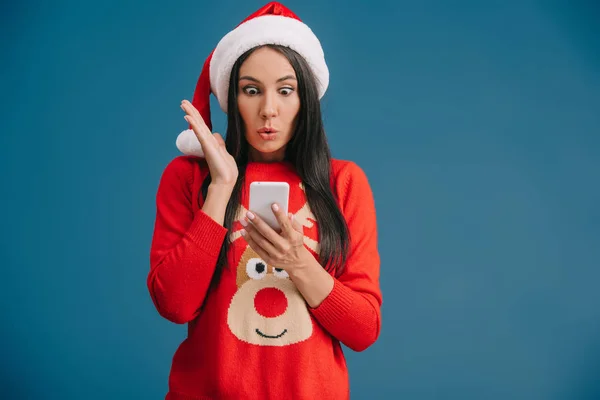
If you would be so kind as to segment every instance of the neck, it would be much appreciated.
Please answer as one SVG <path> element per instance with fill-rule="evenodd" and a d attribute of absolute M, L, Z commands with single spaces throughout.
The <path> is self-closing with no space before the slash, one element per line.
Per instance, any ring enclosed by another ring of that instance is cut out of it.
<path fill-rule="evenodd" d="M 271 163 L 284 161 L 285 157 L 285 149 L 283 148 L 275 152 L 269 153 L 262 153 L 253 148 L 251 148 L 249 152 L 249 161 L 254 162 L 267 163 Z"/>

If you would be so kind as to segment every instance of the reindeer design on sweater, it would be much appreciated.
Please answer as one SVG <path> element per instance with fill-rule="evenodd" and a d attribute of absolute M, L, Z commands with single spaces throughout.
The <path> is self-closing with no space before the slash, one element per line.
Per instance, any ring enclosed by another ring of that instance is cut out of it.
<path fill-rule="evenodd" d="M 228 310 L 227 321 L 230 330 L 238 339 L 251 344 L 266 346 L 285 346 L 304 341 L 312 335 L 313 325 L 305 300 L 300 293 L 285 271 L 266 264 L 250 246 L 246 245 L 245 249 L 237 265 L 236 278 L 237 290 L 232 299 Z M 294 214 L 294 218 L 301 223 L 303 227 L 312 228 L 316 220 L 306 201 L 303 206 Z M 304 240 L 305 245 L 318 254 L 320 246 L 316 240 L 309 238 L 305 235 Z M 240 206 L 236 220 L 242 219 L 246 211 L 245 207 Z M 231 235 L 231 241 L 242 240 L 238 230 Z M 299 187 L 304 190 L 301 182 Z"/>

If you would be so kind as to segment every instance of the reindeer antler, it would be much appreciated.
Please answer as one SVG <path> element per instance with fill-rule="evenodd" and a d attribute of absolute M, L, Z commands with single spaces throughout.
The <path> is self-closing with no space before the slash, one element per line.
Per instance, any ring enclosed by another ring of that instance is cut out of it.
<path fill-rule="evenodd" d="M 301 209 L 297 211 L 294 215 L 294 219 L 296 219 L 302 226 L 310 228 L 314 227 L 314 221 L 316 221 L 316 218 L 312 212 L 309 206 L 308 202 L 306 202 Z"/>
<path fill-rule="evenodd" d="M 245 217 L 245 216 L 248 211 L 242 204 L 239 204 L 239 205 L 234 218 L 234 221 L 238 221 Z M 233 242 L 241 237 L 241 234 L 239 229 L 238 231 L 232 232 L 230 235 L 230 242 Z"/>
<path fill-rule="evenodd" d="M 239 204 L 238 208 L 235 215 L 234 220 L 238 221 L 242 219 L 246 215 L 248 211 L 243 205 L 244 204 Z"/>
<path fill-rule="evenodd" d="M 320 244 L 316 241 L 306 236 L 304 236 L 304 244 L 309 248 L 312 250 L 317 254 L 321 253 L 320 252 Z"/>
<path fill-rule="evenodd" d="M 311 228 L 314 226 L 314 222 L 316 222 L 316 218 L 312 212 L 308 203 L 308 201 L 306 201 L 302 208 L 294 214 L 294 218 L 304 227 Z M 304 235 L 304 243 L 311 249 L 316 253 L 319 254 L 320 250 L 320 246 L 318 242 Z M 298 183 L 300 188 L 305 193 L 305 187 L 302 181 Z"/>

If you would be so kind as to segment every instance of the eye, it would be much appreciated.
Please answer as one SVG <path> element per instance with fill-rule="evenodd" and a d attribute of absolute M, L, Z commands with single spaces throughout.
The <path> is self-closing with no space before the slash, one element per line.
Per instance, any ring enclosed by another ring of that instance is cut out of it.
<path fill-rule="evenodd" d="M 291 94 L 294 90 L 294 89 L 290 87 L 280 88 L 280 93 L 285 96 L 287 96 Z"/>
<path fill-rule="evenodd" d="M 246 271 L 248 276 L 252 279 L 258 280 L 264 278 L 267 272 L 266 263 L 262 259 L 258 258 L 252 258 L 247 262 L 246 267 Z"/>
<path fill-rule="evenodd" d="M 260 92 L 259 91 L 256 87 L 252 86 L 247 86 L 243 88 L 244 93 L 251 96 L 256 95 Z"/>
<path fill-rule="evenodd" d="M 284 279 L 289 277 L 288 273 L 284 270 L 279 268 L 274 268 L 273 273 L 276 277 Z"/>

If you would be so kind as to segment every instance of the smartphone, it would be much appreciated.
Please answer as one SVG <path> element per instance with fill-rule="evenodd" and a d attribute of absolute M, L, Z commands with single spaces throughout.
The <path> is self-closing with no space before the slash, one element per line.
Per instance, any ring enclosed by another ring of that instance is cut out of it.
<path fill-rule="evenodd" d="M 280 227 L 276 217 L 271 208 L 273 203 L 277 203 L 286 215 L 288 212 L 290 185 L 286 182 L 255 181 L 250 184 L 249 193 L 249 210 L 256 214 L 272 228 L 277 231 L 280 231 Z"/>

